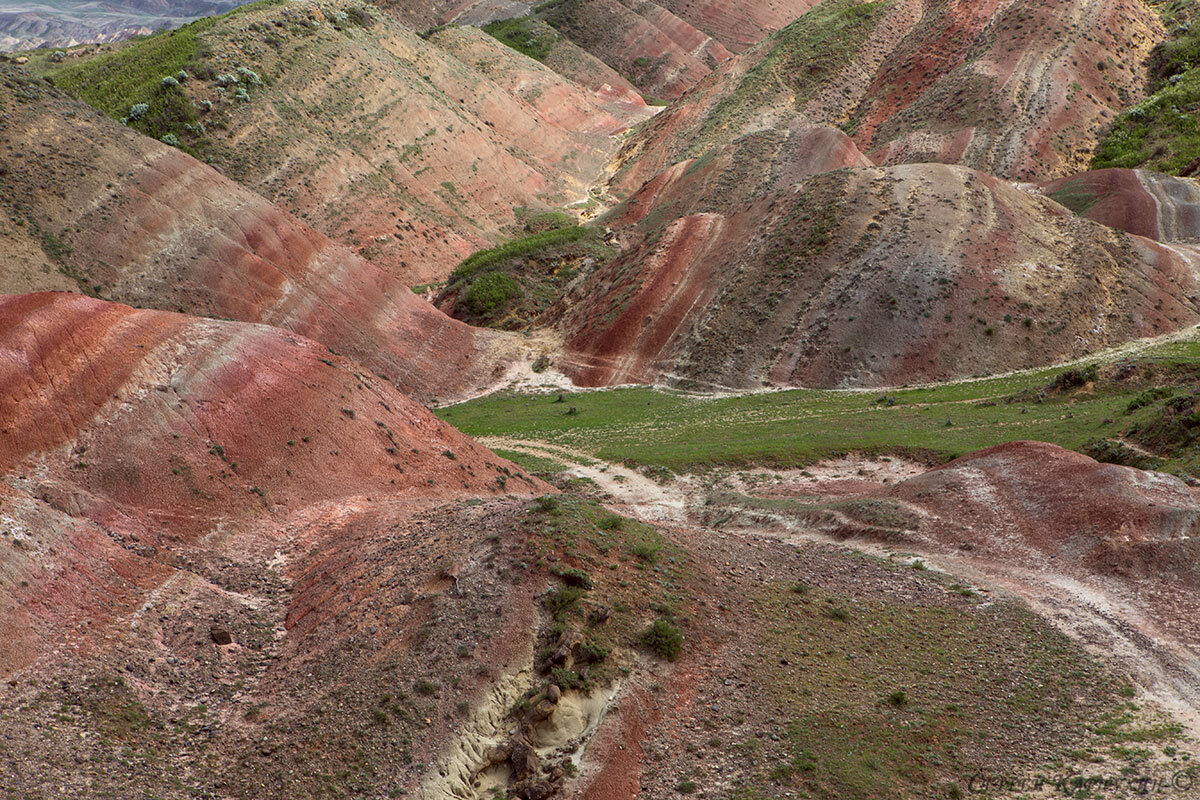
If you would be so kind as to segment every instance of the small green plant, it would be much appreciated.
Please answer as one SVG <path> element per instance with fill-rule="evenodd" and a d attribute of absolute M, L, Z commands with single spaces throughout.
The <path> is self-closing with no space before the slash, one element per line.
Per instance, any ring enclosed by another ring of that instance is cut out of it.
<path fill-rule="evenodd" d="M 660 544 L 648 541 L 636 543 L 631 549 L 632 554 L 644 561 L 648 563 L 654 563 L 657 559 L 658 555 L 662 548 Z"/>
<path fill-rule="evenodd" d="M 642 633 L 641 642 L 660 657 L 668 661 L 675 661 L 681 653 L 684 638 L 679 628 L 670 621 L 660 618 Z"/>
<path fill-rule="evenodd" d="M 895 690 L 889 694 L 887 700 L 890 705 L 897 708 L 902 708 L 908 705 L 909 700 L 907 694 L 904 690 Z"/>
<path fill-rule="evenodd" d="M 830 605 L 825 608 L 826 615 L 838 621 L 847 621 L 851 618 L 848 610 L 840 606 Z"/>
<path fill-rule="evenodd" d="M 425 679 L 418 679 L 413 685 L 413 689 L 419 694 L 426 696 L 432 696 L 437 694 L 441 688 L 438 683 Z"/>
<path fill-rule="evenodd" d="M 602 530 L 609 531 L 621 530 L 624 524 L 624 518 L 615 514 L 607 514 L 597 522 L 597 527 Z"/>
<path fill-rule="evenodd" d="M 556 567 L 552 572 L 558 577 L 568 586 L 588 590 L 592 589 L 594 584 L 590 576 L 586 571 L 576 568 L 572 568 Z"/>
<path fill-rule="evenodd" d="M 581 663 L 590 664 L 601 663 L 607 659 L 610 651 L 597 643 L 588 641 L 579 646 L 577 658 Z"/>
<path fill-rule="evenodd" d="M 583 687 L 583 682 L 578 673 L 573 670 L 565 668 L 554 668 L 551 672 L 551 681 L 563 689 L 577 689 Z"/>
<path fill-rule="evenodd" d="M 556 620 L 561 618 L 567 613 L 575 608 L 583 595 L 584 590 L 574 587 L 565 587 L 547 595 L 544 601 L 545 607 Z"/>
<path fill-rule="evenodd" d="M 676 790 L 681 794 L 693 794 L 697 789 L 697 782 L 690 780 L 686 780 L 681 782 L 677 785 Z"/>

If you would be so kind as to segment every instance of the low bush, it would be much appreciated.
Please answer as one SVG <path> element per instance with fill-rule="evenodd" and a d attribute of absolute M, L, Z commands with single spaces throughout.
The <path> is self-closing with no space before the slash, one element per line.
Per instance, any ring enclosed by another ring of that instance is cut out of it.
<path fill-rule="evenodd" d="M 675 661 L 681 652 L 684 639 L 682 633 L 678 627 L 669 621 L 659 618 L 650 627 L 643 632 L 641 642 L 658 656 L 668 661 Z"/>

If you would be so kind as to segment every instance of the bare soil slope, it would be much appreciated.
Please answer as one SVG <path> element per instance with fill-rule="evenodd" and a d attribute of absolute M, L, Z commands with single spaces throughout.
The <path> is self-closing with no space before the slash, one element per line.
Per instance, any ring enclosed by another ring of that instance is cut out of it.
<path fill-rule="evenodd" d="M 625 171 L 615 184 L 628 192 L 671 163 L 758 130 L 787 126 L 797 116 L 812 124 L 834 124 L 851 134 L 859 148 L 881 165 L 933 161 L 969 166 L 1011 180 L 1048 180 L 1085 169 L 1102 133 L 1118 112 L 1142 98 L 1146 79 L 1145 60 L 1164 33 L 1156 16 L 1143 3 L 1130 0 L 1065 3 L 1025 0 L 920 3 L 903 0 L 869 3 L 827 1 L 721 67 L 655 121 L 623 152 Z"/>
<path fill-rule="evenodd" d="M 720 43 L 673 14 L 661 5 L 643 0 L 562 0 L 538 7 L 537 15 L 568 37 L 576 44 L 596 56 L 623 75 L 646 94 L 668 99 L 675 99 L 694 86 L 730 55 L 729 51 Z"/>
<path fill-rule="evenodd" d="M 626 253 L 594 273 L 563 306 L 570 373 L 587 386 L 659 381 L 696 387 L 879 386 L 971 376 L 1058 362 L 1100 347 L 1181 328 L 1198 320 L 1196 253 L 1104 228 L 1037 194 L 960 167 L 930 165 L 836 170 L 737 204 L 738 180 L 725 184 L 726 171 L 736 175 L 740 162 L 729 158 L 686 165 L 644 189 L 649 202 L 641 211 L 637 194 L 616 217 L 638 223 L 627 235 L 640 237 Z"/>
<path fill-rule="evenodd" d="M 352 362 L 331 356 L 323 346 L 275 328 L 214 321 L 129 307 L 66 293 L 6 295 L 0 303 L 4 397 L 0 449 L 13 549 L 5 550 L 28 570 L 63 583 L 61 593 L 41 584 L 39 601 L 15 583 L 6 587 L 22 597 L 8 609 L 45 613 L 4 652 L 7 671 L 48 655 L 54 627 L 77 615 L 97 613 L 139 587 L 139 575 L 107 564 L 103 552 L 134 564 L 164 548 L 198 545 L 212 533 L 348 496 L 439 498 L 537 489 L 537 483 L 510 476 L 515 470 Z M 123 586 L 109 601 L 95 597 L 112 581 Z M 42 538 L 73 535 L 85 538 L 70 545 Z M 149 562 L 142 577 L 161 576 L 161 567 Z M 82 596 L 97 598 L 97 610 L 80 604 Z"/>
<path fill-rule="evenodd" d="M 1109 226 L 1162 242 L 1200 243 L 1200 183 L 1194 179 L 1174 177 L 1146 170 L 1130 170 L 1113 168 L 1093 171 L 1060 179 L 1041 185 L 1046 194 L 1081 215 Z"/>
<path fill-rule="evenodd" d="M 529 592 L 488 590 L 495 574 L 471 561 L 492 547 L 486 537 L 509 524 L 487 523 L 461 509 L 433 510 L 450 500 L 537 494 L 550 488 L 463 436 L 353 362 L 331 356 L 323 346 L 279 329 L 135 309 L 75 295 L 51 293 L 0 297 L 0 420 L 0 629 L 7 644 L 0 653 L 6 748 L 0 756 L 6 788 L 45 798 L 67 786 L 84 795 L 152 790 L 164 797 L 199 791 L 266 796 L 289 786 L 311 797 L 331 774 L 367 757 L 393 780 L 420 781 L 453 719 L 437 712 L 452 681 L 467 696 L 483 695 L 496 675 L 472 672 L 453 648 L 418 645 L 420 628 L 438 619 L 438 638 L 457 639 L 499 670 L 524 657 L 532 636 Z M 426 735 L 400 741 L 371 716 L 371 709 L 438 719 L 414 722 Z M 477 639 L 472 619 L 500 612 L 514 638 Z M 419 680 L 438 681 L 407 708 L 380 705 L 381 696 L 399 697 Z M 364 724 L 372 734 L 352 748 L 339 742 Z M 456 603 L 449 588 L 476 584 L 467 603 Z"/>
<path fill-rule="evenodd" d="M 219 96 L 212 81 L 185 83 L 191 98 L 216 102 L 206 136 L 214 143 L 207 157 L 227 175 L 305 220 L 324 233 L 351 246 L 409 286 L 443 278 L 458 261 L 500 235 L 500 229 L 514 221 L 514 208 L 557 206 L 585 199 L 616 145 L 609 135 L 645 118 L 647 109 L 639 97 L 605 96 L 562 79 L 549 68 L 517 54 L 473 27 L 447 30 L 428 40 L 384 15 L 364 16 L 365 24 L 339 23 L 345 4 L 272 7 L 245 13 L 212 27 L 203 37 L 213 71 L 226 75 L 239 66 L 253 70 L 265 82 L 241 102 Z"/>
<path fill-rule="evenodd" d="M 490 382 L 499 366 L 494 334 L 476 331 L 443 315 L 382 270 L 181 151 L 128 130 L 40 82 L 10 69 L 0 73 L 0 145 L 6 154 L 0 177 L 9 224 L 6 249 L 0 254 L 0 288 L 8 292 L 68 288 L 139 306 L 271 324 L 290 329 L 352 356 L 422 400 L 470 391 Z"/>

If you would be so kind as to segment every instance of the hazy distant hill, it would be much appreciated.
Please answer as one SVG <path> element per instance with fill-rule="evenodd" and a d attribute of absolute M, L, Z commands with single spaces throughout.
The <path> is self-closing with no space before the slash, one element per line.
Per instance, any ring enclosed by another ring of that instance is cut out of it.
<path fill-rule="evenodd" d="M 0 4 L 0 51 L 30 49 L 45 46 L 68 46 L 87 42 L 114 41 L 164 28 L 175 27 L 196 18 L 223 12 L 241 4 L 238 0 L 52 0 L 48 2 L 23 2 L 19 0 L 3 0 Z"/>

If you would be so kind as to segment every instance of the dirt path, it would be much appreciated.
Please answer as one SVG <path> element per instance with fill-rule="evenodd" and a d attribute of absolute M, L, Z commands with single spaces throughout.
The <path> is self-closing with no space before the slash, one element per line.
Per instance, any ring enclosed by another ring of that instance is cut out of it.
<path fill-rule="evenodd" d="M 742 524 L 722 528 L 719 535 L 739 535 L 752 538 L 773 537 L 796 543 L 811 541 L 840 544 L 875 556 L 908 561 L 919 557 L 932 568 L 954 575 L 961 581 L 989 592 L 1018 597 L 1032 609 L 1104 661 L 1129 674 L 1144 694 L 1169 712 L 1196 738 L 1200 740 L 1200 654 L 1161 630 L 1128 588 L 1116 584 L 1084 583 L 1064 573 L 1037 571 L 979 558 L 906 548 L 900 551 L 872 541 L 835 541 L 819 532 L 784 520 L 772 527 Z M 613 497 L 613 509 L 651 523 L 688 523 L 685 529 L 702 532 L 705 528 L 694 521 L 705 502 L 707 484 L 693 478 L 679 477 L 664 486 L 624 466 L 599 461 L 585 452 L 543 442 L 496 437 L 481 440 L 485 445 L 560 461 L 571 475 L 590 478 Z M 842 458 L 834 469 L 808 468 L 815 477 L 854 474 L 856 465 Z"/>
<path fill-rule="evenodd" d="M 502 437 L 483 437 L 477 440 L 490 449 L 499 449 L 522 453 L 541 458 L 547 458 L 562 463 L 571 475 L 592 480 L 615 498 L 615 503 L 631 515 L 650 522 L 685 522 L 688 517 L 688 509 L 693 504 L 692 495 L 681 486 L 676 486 L 679 480 L 664 486 L 627 467 L 598 460 L 584 452 L 566 447 L 533 440 L 524 440 Z"/>

